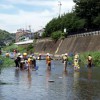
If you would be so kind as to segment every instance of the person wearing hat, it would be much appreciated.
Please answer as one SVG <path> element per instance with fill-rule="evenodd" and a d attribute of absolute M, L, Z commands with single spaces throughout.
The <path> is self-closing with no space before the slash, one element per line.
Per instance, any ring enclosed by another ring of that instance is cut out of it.
<path fill-rule="evenodd" d="M 46 56 L 46 64 L 47 64 L 49 53 L 47 53 Z"/>
<path fill-rule="evenodd" d="M 28 59 L 28 69 L 29 71 L 31 67 L 32 69 L 32 62 L 33 58 L 30 54 L 30 57 Z"/>
<path fill-rule="evenodd" d="M 74 58 L 74 70 L 77 71 L 80 69 L 79 62 L 77 58 Z"/>
<path fill-rule="evenodd" d="M 79 61 L 79 54 L 77 52 L 74 57 L 74 59 L 78 59 Z"/>
<path fill-rule="evenodd" d="M 17 57 L 14 61 L 17 69 L 17 66 L 19 69 L 21 61 L 21 59 L 20 55 L 21 57 L 20 52 Z"/>
<path fill-rule="evenodd" d="M 40 53 L 38 59 L 41 60 L 41 55 Z"/>
<path fill-rule="evenodd" d="M 64 69 L 64 71 L 66 71 L 68 59 L 68 54 L 66 52 L 65 55 L 63 57 Z"/>
<path fill-rule="evenodd" d="M 77 53 L 75 53 L 74 58 L 73 67 L 74 65 L 74 70 L 77 71 L 80 69 L 79 64 L 79 54 Z"/>
<path fill-rule="evenodd" d="M 51 70 L 51 58 L 49 53 L 47 53 L 46 59 L 47 69 L 50 70 Z"/>
<path fill-rule="evenodd" d="M 23 53 L 23 59 L 26 60 L 27 60 L 27 53 Z"/>
<path fill-rule="evenodd" d="M 89 54 L 87 59 L 88 65 L 87 63 L 87 67 L 91 68 L 92 67 L 93 59 L 91 55 Z"/>
<path fill-rule="evenodd" d="M 33 54 L 32 58 L 33 56 L 32 63 L 32 68 L 35 69 L 36 67 L 36 58 Z"/>
<path fill-rule="evenodd" d="M 7 51 L 6 56 L 7 57 L 11 56 L 10 55 Z"/>

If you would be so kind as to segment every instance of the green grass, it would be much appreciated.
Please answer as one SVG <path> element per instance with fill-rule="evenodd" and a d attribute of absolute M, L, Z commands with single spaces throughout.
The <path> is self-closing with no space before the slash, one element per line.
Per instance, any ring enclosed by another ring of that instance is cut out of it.
<path fill-rule="evenodd" d="M 2 60 L 2 64 L 0 64 L 1 69 L 2 68 L 9 67 L 13 67 L 15 65 L 14 61 L 15 60 L 7 57 L 4 57 L 0 56 L 0 60 Z"/>
<path fill-rule="evenodd" d="M 86 64 L 87 63 L 87 59 L 88 55 L 91 55 L 93 59 L 93 64 L 96 66 L 100 66 L 100 52 L 99 51 L 97 52 L 96 50 L 95 52 L 91 52 L 81 53 L 80 56 L 81 62 L 82 64 Z"/>
<path fill-rule="evenodd" d="M 79 58 L 80 60 L 79 61 L 80 65 L 85 66 L 87 63 L 87 59 L 88 55 L 91 55 L 93 59 L 93 63 L 96 67 L 100 66 L 100 52 L 98 51 L 94 51 L 96 52 L 89 52 L 81 53 L 79 54 Z M 68 59 L 69 62 L 73 62 L 74 56 L 70 57 Z"/>
<path fill-rule="evenodd" d="M 18 46 L 14 44 L 13 45 L 7 46 L 6 46 L 2 49 L 5 51 L 12 52 L 13 50 L 18 48 Z"/>
<path fill-rule="evenodd" d="M 94 52 L 89 52 L 81 53 L 79 54 L 80 58 L 80 62 L 81 60 L 80 64 L 84 65 L 83 66 L 87 64 L 87 58 L 89 54 L 92 56 L 93 60 L 93 64 L 96 66 L 100 66 L 100 51 L 96 51 Z M 32 45 L 24 46 L 19 46 L 12 44 L 14 45 L 8 46 L 7 45 L 4 49 L 4 51 L 11 51 L 15 49 L 15 48 L 21 53 L 28 52 L 26 53 L 33 52 L 34 52 L 34 49 Z M 15 62 L 11 59 L 6 58 L 2 58 L 4 62 L 4 66 L 6 66 L 15 65 L 13 63 Z M 73 62 L 74 57 L 73 59 L 73 57 L 69 57 L 69 62 Z"/>
<path fill-rule="evenodd" d="M 28 52 L 26 53 L 30 52 L 34 52 L 34 48 L 33 48 L 32 44 L 26 46 L 24 45 L 18 45 L 18 46 L 14 44 L 13 45 L 4 47 L 3 50 L 7 52 L 8 51 L 9 52 L 13 52 L 14 50 L 15 49 L 19 51 L 21 53 Z"/>

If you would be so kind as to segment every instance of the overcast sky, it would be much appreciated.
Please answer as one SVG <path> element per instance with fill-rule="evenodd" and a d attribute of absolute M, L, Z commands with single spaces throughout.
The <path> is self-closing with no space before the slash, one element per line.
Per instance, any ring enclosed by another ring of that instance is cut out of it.
<path fill-rule="evenodd" d="M 28 26 L 31 25 L 31 27 L 32 31 L 36 31 L 44 27 L 45 27 L 46 24 L 53 18 L 58 16 L 59 14 L 59 9 L 60 5 L 59 7 L 60 1 L 62 5 L 61 8 L 61 14 L 63 14 L 71 11 L 73 6 L 74 6 L 73 0 L 0 0 L 0 29 L 7 30 L 9 32 L 16 32 L 18 28 L 19 29 L 21 28 L 28 29 Z"/>

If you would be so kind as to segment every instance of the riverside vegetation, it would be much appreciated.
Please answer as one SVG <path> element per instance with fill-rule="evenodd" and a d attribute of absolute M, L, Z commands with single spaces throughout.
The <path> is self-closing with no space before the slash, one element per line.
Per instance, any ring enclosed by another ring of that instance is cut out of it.
<path fill-rule="evenodd" d="M 99 67 L 100 65 L 100 52 L 98 51 L 94 51 L 96 52 L 87 52 L 81 53 L 79 54 L 80 58 L 80 63 L 83 67 L 84 66 L 87 64 L 87 58 L 89 54 L 93 57 L 93 63 L 95 67 Z M 27 51 L 32 53 L 33 51 L 34 53 L 34 49 L 32 45 L 28 45 L 27 47 L 18 46 L 12 45 L 11 46 L 7 46 L 7 47 L 3 49 L 7 51 L 10 50 L 12 52 L 14 48 L 15 48 L 21 52 L 21 53 L 26 52 L 27 52 Z M 1 66 L 5 67 L 14 66 L 14 59 L 12 59 L 0 56 L 0 60 L 4 61 L 3 62 L 3 64 Z M 70 56 L 69 58 L 69 62 L 73 63 L 73 60 L 74 56 Z"/>

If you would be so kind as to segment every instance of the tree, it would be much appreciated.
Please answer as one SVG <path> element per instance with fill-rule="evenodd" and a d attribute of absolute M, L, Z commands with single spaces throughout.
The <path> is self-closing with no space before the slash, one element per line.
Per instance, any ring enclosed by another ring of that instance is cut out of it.
<path fill-rule="evenodd" d="M 88 29 L 93 29 L 95 26 L 93 22 L 95 18 L 96 17 L 97 17 L 100 11 L 100 0 L 72 0 L 76 3 L 75 6 L 75 11 L 76 15 L 82 19 L 85 19 L 86 21 L 85 27 Z"/>
<path fill-rule="evenodd" d="M 94 25 L 98 26 L 96 27 L 100 29 L 100 13 L 93 21 Z"/>
<path fill-rule="evenodd" d="M 61 31 L 55 31 L 57 32 L 53 32 L 51 35 L 51 38 L 55 41 L 56 41 L 61 37 L 62 33 Z"/>

